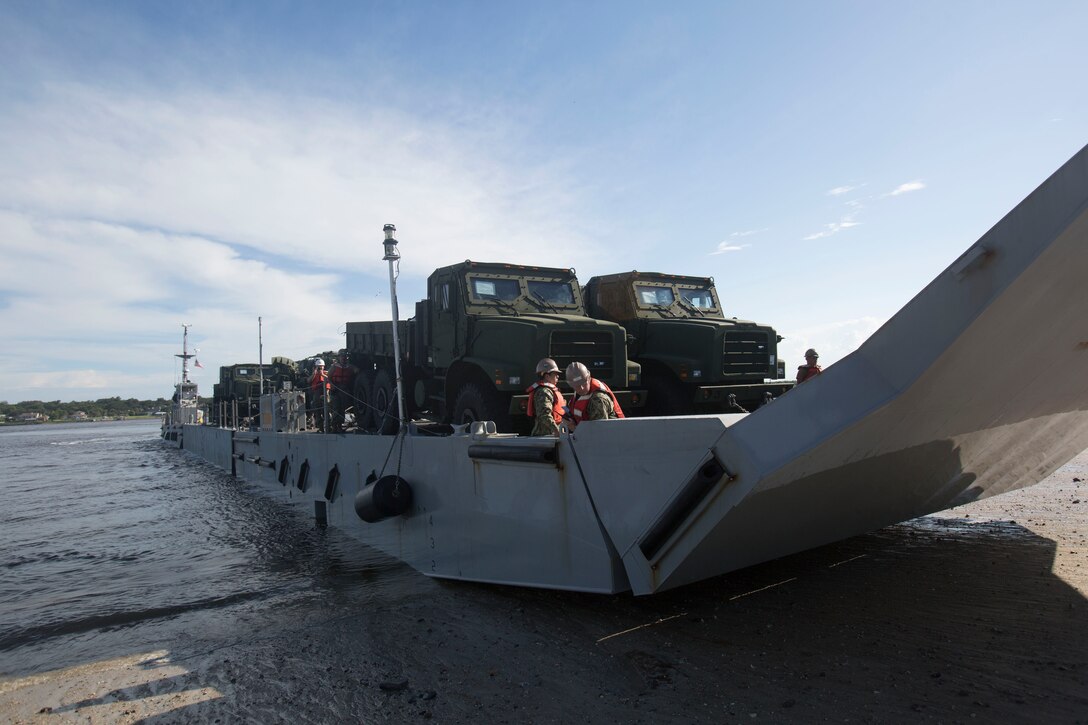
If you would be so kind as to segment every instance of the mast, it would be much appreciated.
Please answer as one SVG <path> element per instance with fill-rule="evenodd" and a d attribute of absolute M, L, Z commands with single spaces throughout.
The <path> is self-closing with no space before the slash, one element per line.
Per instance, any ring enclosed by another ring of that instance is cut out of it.
<path fill-rule="evenodd" d="M 259 340 L 259 365 L 258 369 L 259 373 L 259 383 L 260 395 L 264 395 L 265 391 L 264 387 L 263 370 L 263 336 L 262 319 L 259 315 L 258 320 L 258 328 L 259 332 L 258 336 Z"/>
<path fill-rule="evenodd" d="M 190 382 L 188 376 L 188 359 L 195 356 L 195 354 L 189 354 L 187 350 L 187 339 L 188 329 L 193 325 L 185 323 L 182 323 L 183 329 L 183 354 L 176 354 L 175 356 L 182 359 L 182 383 L 187 384 Z"/>
<path fill-rule="evenodd" d="M 399 417 L 401 430 L 405 430 L 406 418 L 402 380 L 398 331 L 399 323 L 399 315 L 396 291 L 396 276 L 394 272 L 394 262 L 399 262 L 400 255 L 397 249 L 398 242 L 394 236 L 396 229 L 394 224 L 386 224 L 383 229 L 385 236 L 384 244 L 385 253 L 383 260 L 388 261 L 389 267 L 390 293 L 392 312 L 392 329 L 395 369 L 395 379 L 398 403 Z"/>

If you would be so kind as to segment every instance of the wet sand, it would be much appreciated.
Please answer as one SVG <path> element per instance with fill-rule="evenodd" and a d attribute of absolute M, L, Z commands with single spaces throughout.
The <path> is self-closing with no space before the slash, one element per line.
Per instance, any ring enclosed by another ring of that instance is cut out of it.
<path fill-rule="evenodd" d="M 102 659 L 61 670 L 0 680 L 0 720 L 16 722 L 444 722 L 890 722 L 1088 722 L 1088 450 L 1042 484 L 648 598 L 595 596 L 430 580 L 397 564 L 316 580 L 313 593 L 278 604 L 206 610 L 180 632 L 164 626 L 161 648 L 102 653 Z M 411 582 L 385 599 L 358 595 L 387 576 Z"/>

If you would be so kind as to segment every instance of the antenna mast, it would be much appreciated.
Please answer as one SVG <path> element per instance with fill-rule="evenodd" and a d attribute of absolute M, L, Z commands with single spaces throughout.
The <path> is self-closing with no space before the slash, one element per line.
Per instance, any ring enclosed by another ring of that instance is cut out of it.
<path fill-rule="evenodd" d="M 259 315 L 258 319 L 259 337 L 259 376 L 260 394 L 264 395 L 265 391 L 263 373 L 263 334 L 262 319 Z"/>
<path fill-rule="evenodd" d="M 195 356 L 187 352 L 187 339 L 188 329 L 193 325 L 189 324 L 183 323 L 183 354 L 176 354 L 175 356 L 182 359 L 182 383 L 189 383 L 188 372 L 188 359 Z"/>
<path fill-rule="evenodd" d="M 392 331 L 394 354 L 396 386 L 401 430 L 404 430 L 406 424 L 405 403 L 403 391 L 398 333 L 399 321 L 399 315 L 396 291 L 396 276 L 394 272 L 394 263 L 399 262 L 400 256 L 397 247 L 398 242 L 394 236 L 396 229 L 394 224 L 386 224 L 383 229 L 385 236 L 384 244 L 385 253 L 383 260 L 388 261 L 389 265 L 390 292 L 393 326 Z"/>

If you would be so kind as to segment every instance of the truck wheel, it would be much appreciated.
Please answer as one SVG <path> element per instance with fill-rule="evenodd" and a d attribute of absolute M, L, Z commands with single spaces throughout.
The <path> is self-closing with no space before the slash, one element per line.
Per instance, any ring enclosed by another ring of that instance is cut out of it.
<path fill-rule="evenodd" d="M 357 430 L 369 431 L 373 428 L 374 420 L 372 405 L 372 378 L 368 372 L 362 371 L 356 375 L 353 390 L 353 406 Z"/>
<path fill-rule="evenodd" d="M 453 407 L 453 415 L 452 419 L 454 424 L 463 424 L 481 420 L 492 420 L 499 431 L 505 432 L 509 431 L 509 418 L 508 413 L 502 402 L 501 397 L 492 389 L 485 389 L 477 383 L 466 383 L 459 391 Z"/>
<path fill-rule="evenodd" d="M 385 435 L 396 433 L 399 425 L 398 410 L 392 376 L 385 370 L 380 370 L 375 374 L 372 399 L 373 403 L 374 425 L 378 434 Z"/>

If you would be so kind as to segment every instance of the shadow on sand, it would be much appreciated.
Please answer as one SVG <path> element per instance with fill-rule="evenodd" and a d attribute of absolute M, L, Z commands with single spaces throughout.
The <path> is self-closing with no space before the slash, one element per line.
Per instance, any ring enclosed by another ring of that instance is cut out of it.
<path fill-rule="evenodd" d="M 166 655 L 86 677 L 84 692 L 70 673 L 47 673 L 26 684 L 0 682 L 0 713 L 35 720 L 57 715 L 79 717 L 94 712 L 110 720 L 125 717 L 147 722 L 288 720 L 314 723 L 354 719 L 413 722 L 433 718 L 439 722 L 502 721 L 728 722 L 757 717 L 779 722 L 830 719 L 941 721 L 971 720 L 1074 722 L 1088 714 L 1088 604 L 1082 594 L 1054 574 L 1055 544 L 1008 520 L 976 524 L 930 516 L 652 597 L 600 596 L 436 581 L 418 577 L 376 599 L 345 565 L 344 576 L 322 578 L 314 597 L 258 612 L 165 647 Z"/>

